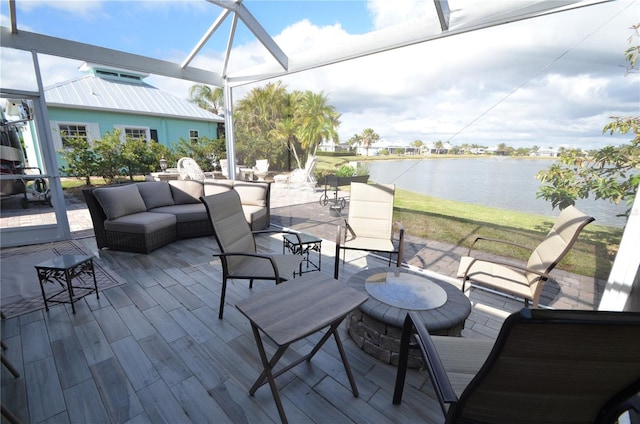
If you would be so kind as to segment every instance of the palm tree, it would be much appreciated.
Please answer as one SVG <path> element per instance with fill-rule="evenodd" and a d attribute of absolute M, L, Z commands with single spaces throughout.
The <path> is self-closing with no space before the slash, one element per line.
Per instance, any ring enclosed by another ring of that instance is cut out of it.
<path fill-rule="evenodd" d="M 315 155 L 319 144 L 324 140 L 332 140 L 337 144 L 338 138 L 337 128 L 340 123 L 339 119 L 340 115 L 333 106 L 327 104 L 328 98 L 323 92 L 317 93 L 306 91 L 301 97 L 299 102 L 296 103 L 294 118 L 298 126 L 297 136 L 302 144 L 303 149 L 308 150 L 310 154 Z"/>
<path fill-rule="evenodd" d="M 305 151 L 314 156 L 319 145 L 324 139 L 338 141 L 337 129 L 340 115 L 333 106 L 327 104 L 327 98 L 323 93 L 317 94 L 310 91 L 304 92 L 299 91 L 287 92 L 286 87 L 279 81 L 250 91 L 234 108 L 236 143 L 238 153 L 244 155 L 243 160 L 250 160 L 257 154 L 269 153 L 270 159 L 276 159 L 279 165 L 291 169 L 290 163 L 292 155 L 300 169 L 305 159 L 300 151 Z"/>
<path fill-rule="evenodd" d="M 237 152 L 243 155 L 244 161 L 250 161 L 258 156 L 267 157 L 271 160 L 271 165 L 290 168 L 290 156 L 286 151 L 292 152 L 299 165 L 299 161 L 295 147 L 298 143 L 295 135 L 297 128 L 294 121 L 294 106 L 299 92 L 288 93 L 284 85 L 280 81 L 258 88 L 254 88 L 242 99 L 238 102 L 234 110 Z"/>
<path fill-rule="evenodd" d="M 212 89 L 211 87 L 204 84 L 197 84 L 190 87 L 189 92 L 189 101 L 195 104 L 201 108 L 209 111 L 217 115 L 221 115 L 224 111 L 224 96 L 222 88 L 218 87 Z"/>
<path fill-rule="evenodd" d="M 362 143 L 362 139 L 361 135 L 357 134 L 355 134 L 348 140 L 348 144 L 351 146 L 353 146 L 355 145 L 359 147 Z"/>
<path fill-rule="evenodd" d="M 436 151 L 437 154 L 440 154 L 442 149 L 444 149 L 444 145 L 442 141 L 440 140 L 439 140 L 434 143 L 434 147 Z"/>
<path fill-rule="evenodd" d="M 367 128 L 362 131 L 360 138 L 361 136 L 362 143 L 364 146 L 366 150 L 366 156 L 368 156 L 368 151 L 371 145 L 377 141 L 379 140 L 380 136 L 371 128 Z"/>
<path fill-rule="evenodd" d="M 293 154 L 295 160 L 299 168 L 301 168 L 301 163 L 300 158 L 298 155 L 296 146 L 300 144 L 297 136 L 298 126 L 294 118 L 296 106 L 302 94 L 299 90 L 294 92 L 285 94 L 286 98 L 286 106 L 284 107 L 283 116 L 276 124 L 271 133 L 272 137 L 281 142 L 283 147 Z M 290 155 L 287 155 L 287 169 L 291 170 Z"/>

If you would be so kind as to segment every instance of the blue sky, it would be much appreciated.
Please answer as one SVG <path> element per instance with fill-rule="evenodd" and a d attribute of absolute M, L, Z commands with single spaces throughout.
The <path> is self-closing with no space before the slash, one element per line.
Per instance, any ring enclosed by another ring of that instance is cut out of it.
<path fill-rule="evenodd" d="M 619 0 L 612 3 L 475 32 L 280 78 L 289 89 L 323 91 L 341 114 L 340 138 L 344 140 L 368 127 L 378 132 L 383 140 L 395 143 L 410 143 L 417 139 L 427 142 L 438 140 L 491 146 L 503 142 L 516 147 L 559 146 L 595 148 L 629 139 L 602 135 L 602 128 L 612 115 L 638 115 L 640 106 L 640 79 L 637 73 L 625 77 L 623 52 L 632 33 L 629 27 L 640 20 L 640 0 Z M 222 10 L 205 0 L 87 1 L 74 0 L 54 1 L 18 0 L 18 28 L 181 63 Z M 422 0 L 316 1 L 257 1 L 246 0 L 245 4 L 288 55 L 349 42 L 359 34 L 404 21 L 431 2 Z M 231 68 L 242 68 L 270 60 L 265 50 L 241 24 L 235 38 Z M 229 19 L 195 59 L 192 65 L 220 72 L 228 35 Z M 40 60 L 45 86 L 81 76 L 78 62 L 45 57 Z M 150 75 L 146 82 L 185 98 L 190 83 Z M 3 84 L 21 76 L 6 60 L 2 73 Z M 1 23 L 7 25 L 7 1 L 0 3 Z M 237 88 L 234 94 L 236 100 L 253 87 L 266 83 Z"/>

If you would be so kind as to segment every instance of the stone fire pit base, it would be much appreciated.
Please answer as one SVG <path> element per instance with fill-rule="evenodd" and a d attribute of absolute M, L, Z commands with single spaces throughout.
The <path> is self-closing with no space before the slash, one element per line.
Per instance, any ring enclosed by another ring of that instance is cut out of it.
<path fill-rule="evenodd" d="M 358 347 L 368 354 L 385 363 L 397 366 L 399 358 L 399 350 L 403 323 L 408 310 L 381 301 L 369 293 L 370 297 L 360 308 L 354 311 L 347 317 L 348 333 Z M 466 319 L 472 310 L 469 300 L 460 290 L 449 283 L 434 279 L 428 279 L 432 283 L 436 284 L 446 291 L 446 301 L 441 306 L 418 311 L 431 335 L 460 336 Z M 381 278 L 385 278 L 383 273 L 404 273 L 411 274 L 416 277 L 427 279 L 427 276 L 405 269 L 404 268 L 374 268 L 361 271 L 350 278 L 347 284 L 353 288 L 365 291 L 365 282 L 370 281 L 378 282 Z M 408 364 L 409 368 L 420 368 L 422 364 L 420 351 L 416 349 L 411 349 Z"/>

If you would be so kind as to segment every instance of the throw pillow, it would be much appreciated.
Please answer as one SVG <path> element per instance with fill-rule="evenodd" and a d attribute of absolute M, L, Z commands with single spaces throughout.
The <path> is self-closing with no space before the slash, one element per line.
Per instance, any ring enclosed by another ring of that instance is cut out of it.
<path fill-rule="evenodd" d="M 136 184 L 148 210 L 159 207 L 174 205 L 174 200 L 172 196 L 170 185 L 168 183 L 159 181 L 155 182 L 146 182 Z"/>
<path fill-rule="evenodd" d="M 102 207 L 108 219 L 113 220 L 123 216 L 141 212 L 146 212 L 147 208 L 136 184 L 132 184 L 119 186 L 98 188 L 94 190 L 94 195 Z"/>

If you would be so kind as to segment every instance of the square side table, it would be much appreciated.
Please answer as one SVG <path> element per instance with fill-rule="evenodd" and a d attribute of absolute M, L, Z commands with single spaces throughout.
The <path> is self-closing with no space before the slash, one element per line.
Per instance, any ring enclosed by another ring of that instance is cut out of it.
<path fill-rule="evenodd" d="M 275 382 L 275 378 L 306 360 L 310 361 L 329 338 L 333 335 L 341 357 L 354 396 L 358 397 L 359 393 L 337 329 L 346 316 L 368 299 L 367 295 L 321 273 L 306 276 L 281 283 L 261 293 L 236 304 L 237 309 L 249 319 L 253 333 L 264 369 L 249 391 L 250 396 L 254 395 L 257 389 L 265 383 L 269 383 L 282 423 L 288 423 Z M 274 372 L 275 366 L 291 344 L 326 328 L 326 332 L 311 351 L 306 355 Z M 277 350 L 269 360 L 267 356 L 261 333 L 273 341 L 277 346 Z"/>
<path fill-rule="evenodd" d="M 290 253 L 303 255 L 303 260 L 300 264 L 298 275 L 302 275 L 303 273 L 315 271 L 321 271 L 321 247 L 322 239 L 316 236 L 304 233 L 298 233 L 294 234 L 283 234 L 283 255 L 288 248 Z M 317 263 L 312 261 L 309 253 L 313 251 L 317 252 Z M 307 264 L 305 270 L 303 270 L 303 264 Z M 294 277 L 296 275 L 294 271 Z"/>
<path fill-rule="evenodd" d="M 99 297 L 97 282 L 94 270 L 93 257 L 85 255 L 62 255 L 35 265 L 46 310 L 49 311 L 48 302 L 63 303 L 71 303 L 73 314 L 75 314 L 75 307 L 74 302 L 90 294 L 95 292 L 98 299 Z M 59 284 L 62 289 L 47 297 L 44 287 L 46 283 Z M 85 285 L 73 285 L 73 280 L 78 279 L 83 283 L 83 276 L 91 276 L 93 279 L 93 287 Z M 68 300 L 63 298 L 68 294 Z"/>

